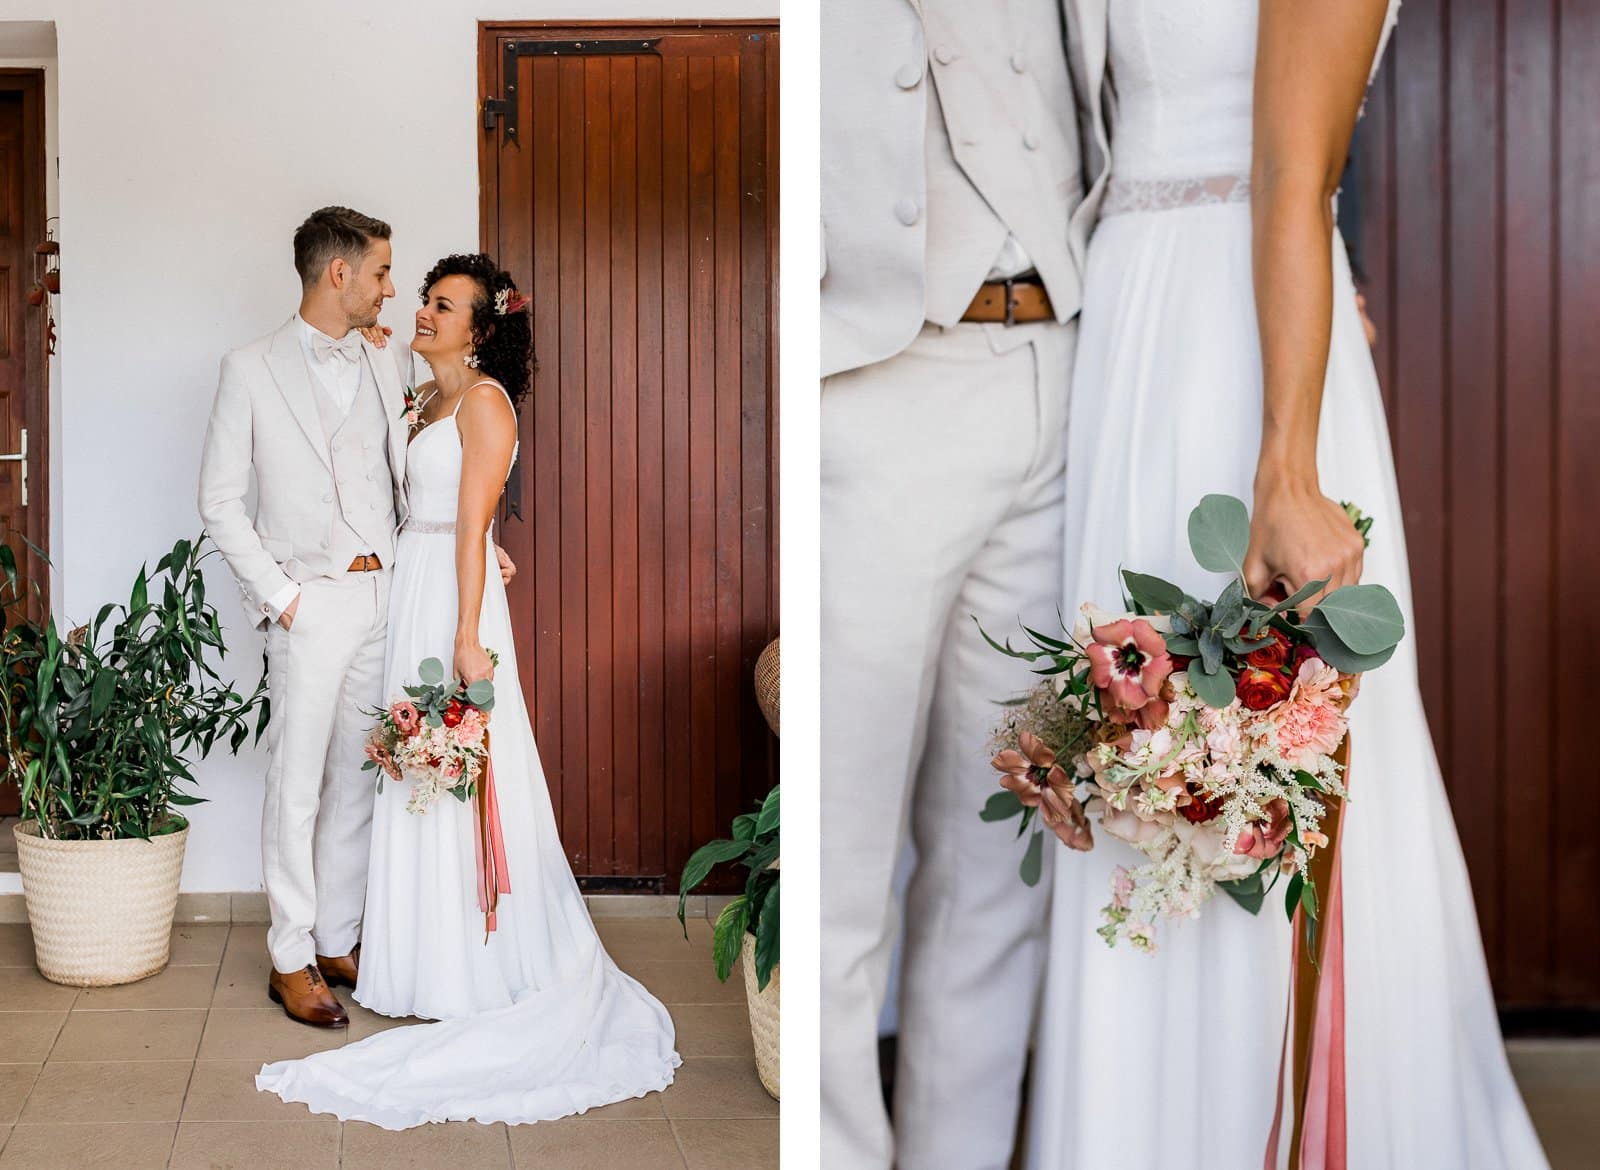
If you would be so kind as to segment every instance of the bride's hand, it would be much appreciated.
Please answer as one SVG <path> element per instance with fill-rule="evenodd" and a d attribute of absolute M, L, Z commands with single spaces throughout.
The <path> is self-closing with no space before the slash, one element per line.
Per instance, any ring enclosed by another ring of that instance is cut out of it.
<path fill-rule="evenodd" d="M 364 339 L 377 348 L 382 349 L 386 347 L 387 339 L 392 333 L 392 329 L 386 326 L 374 325 L 359 330 Z"/>
<path fill-rule="evenodd" d="M 455 648 L 454 659 L 454 674 L 463 684 L 468 686 L 481 679 L 494 679 L 494 665 L 489 653 L 481 646 L 474 643 L 465 643 L 458 641 Z"/>
<path fill-rule="evenodd" d="M 1365 543 L 1341 505 L 1323 496 L 1314 482 L 1258 475 L 1248 549 L 1244 563 L 1244 576 L 1251 596 L 1263 599 L 1276 582 L 1281 582 L 1290 594 L 1311 580 L 1328 579 L 1325 590 L 1298 607 L 1304 617 L 1326 593 L 1360 581 Z"/>

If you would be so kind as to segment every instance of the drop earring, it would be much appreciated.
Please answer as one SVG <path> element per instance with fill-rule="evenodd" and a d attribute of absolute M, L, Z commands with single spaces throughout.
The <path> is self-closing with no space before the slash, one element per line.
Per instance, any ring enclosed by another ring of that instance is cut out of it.
<path fill-rule="evenodd" d="M 479 360 L 474 350 L 469 350 L 464 356 L 463 361 L 466 366 L 473 369 L 479 368 Z"/>

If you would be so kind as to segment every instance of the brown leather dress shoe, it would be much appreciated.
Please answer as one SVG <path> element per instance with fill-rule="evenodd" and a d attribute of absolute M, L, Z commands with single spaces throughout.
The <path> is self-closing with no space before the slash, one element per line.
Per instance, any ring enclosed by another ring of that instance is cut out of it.
<path fill-rule="evenodd" d="M 273 970 L 269 978 L 269 997 L 273 1002 L 281 1004 L 289 1017 L 303 1023 L 314 1026 L 334 1028 L 347 1026 L 348 1014 L 326 983 L 316 965 L 308 964 L 304 969 L 286 974 Z"/>
<path fill-rule="evenodd" d="M 349 955 L 337 957 L 316 956 L 316 964 L 327 983 L 335 987 L 343 985 L 352 988 L 356 987 L 358 972 L 360 947 L 358 943 Z"/>

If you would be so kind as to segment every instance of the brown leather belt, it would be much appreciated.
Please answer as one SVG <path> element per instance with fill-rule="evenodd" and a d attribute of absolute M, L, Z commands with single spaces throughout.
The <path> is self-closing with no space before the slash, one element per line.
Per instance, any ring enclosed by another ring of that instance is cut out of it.
<path fill-rule="evenodd" d="M 349 572 L 357 572 L 376 571 L 383 567 L 378 557 L 374 554 L 362 554 L 355 557 L 349 567 Z"/>
<path fill-rule="evenodd" d="M 961 319 L 968 322 L 1014 324 L 1029 323 L 1056 319 L 1045 286 L 1036 278 L 1026 278 L 984 283 Z"/>

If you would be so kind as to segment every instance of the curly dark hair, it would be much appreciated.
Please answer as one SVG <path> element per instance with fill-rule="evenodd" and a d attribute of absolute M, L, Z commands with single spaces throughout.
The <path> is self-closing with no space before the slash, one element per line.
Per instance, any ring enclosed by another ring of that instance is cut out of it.
<path fill-rule="evenodd" d="M 420 290 L 421 299 L 425 303 L 432 287 L 446 276 L 463 275 L 475 280 L 479 290 L 473 299 L 471 323 L 479 372 L 485 376 L 495 378 L 504 386 L 514 404 L 520 404 L 528 389 L 533 363 L 531 319 L 527 302 L 503 313 L 496 313 L 495 302 L 497 295 L 504 292 L 514 304 L 519 295 L 513 278 L 487 254 L 451 254 L 438 261 L 423 280 Z"/>

